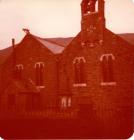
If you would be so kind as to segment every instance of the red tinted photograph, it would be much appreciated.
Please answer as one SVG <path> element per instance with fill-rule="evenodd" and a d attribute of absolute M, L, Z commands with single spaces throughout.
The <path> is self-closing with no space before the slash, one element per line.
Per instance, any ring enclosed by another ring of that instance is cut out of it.
<path fill-rule="evenodd" d="M 128 139 L 133 136 L 134 128 L 134 71 L 134 0 L 19 0 L 0 0 L 0 137 L 4 139 Z"/>

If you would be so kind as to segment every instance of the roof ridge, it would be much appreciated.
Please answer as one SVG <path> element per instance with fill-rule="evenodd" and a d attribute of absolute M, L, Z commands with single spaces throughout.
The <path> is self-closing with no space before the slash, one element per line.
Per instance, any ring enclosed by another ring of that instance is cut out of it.
<path fill-rule="evenodd" d="M 50 40 L 46 38 L 43 39 L 51 43 L 58 45 L 62 47 L 67 47 L 63 45 L 54 41 Z"/>
<path fill-rule="evenodd" d="M 48 42 L 62 47 L 67 47 L 63 45 L 54 41 L 50 40 L 48 39 L 50 38 L 44 38 L 31 34 L 33 37 L 44 40 Z"/>
<path fill-rule="evenodd" d="M 60 54 L 63 50 L 65 47 L 63 47 L 63 46 L 56 43 L 53 43 L 48 40 L 45 39 L 34 35 L 31 35 L 31 36 L 42 44 L 44 45 L 42 46 L 44 46 L 50 51 L 54 54 Z"/>

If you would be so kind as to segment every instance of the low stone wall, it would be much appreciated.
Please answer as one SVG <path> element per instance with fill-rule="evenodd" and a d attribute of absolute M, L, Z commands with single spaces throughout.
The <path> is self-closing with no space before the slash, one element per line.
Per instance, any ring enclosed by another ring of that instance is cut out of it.
<path fill-rule="evenodd" d="M 1 120 L 2 118 L 6 119 L 4 118 L 9 119 L 14 118 L 18 119 L 16 118 L 23 118 L 28 119 L 32 118 L 30 119 L 37 118 L 42 118 L 57 119 L 70 119 L 77 118 L 77 112 L 75 109 L 74 111 L 70 110 L 57 111 L 53 110 L 46 110 L 44 111 L 32 111 L 16 112 L 15 111 L 9 112 L 1 112 L 0 115 Z"/>

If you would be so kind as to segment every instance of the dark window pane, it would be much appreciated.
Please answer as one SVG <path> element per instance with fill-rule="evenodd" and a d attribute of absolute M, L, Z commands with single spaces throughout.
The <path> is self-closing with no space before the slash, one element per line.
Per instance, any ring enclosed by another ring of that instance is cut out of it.
<path fill-rule="evenodd" d="M 39 72 L 40 76 L 40 86 L 43 86 L 43 75 L 44 67 L 42 63 L 40 66 L 40 74 Z"/>
<path fill-rule="evenodd" d="M 85 83 L 86 82 L 85 77 L 85 63 L 82 58 L 80 61 L 80 83 Z"/>
<path fill-rule="evenodd" d="M 114 81 L 113 72 L 113 61 L 112 56 L 109 56 L 108 59 L 108 82 L 113 82 Z"/>
<path fill-rule="evenodd" d="M 102 72 L 103 78 L 103 82 L 107 82 L 108 80 L 108 67 L 107 63 L 108 65 L 107 61 L 107 57 L 105 56 L 104 55 L 102 62 Z"/>
<path fill-rule="evenodd" d="M 43 86 L 44 85 L 43 82 L 44 84 L 43 78 L 44 74 L 43 76 L 44 70 L 44 65 L 42 64 L 36 64 L 36 85 L 39 86 Z"/>
<path fill-rule="evenodd" d="M 22 80 L 22 75 L 23 67 L 21 66 L 16 66 L 15 69 L 15 73 L 14 74 L 15 78 L 20 80 L 21 78 Z"/>
<path fill-rule="evenodd" d="M 75 73 L 75 81 L 76 85 L 78 83 L 80 83 L 80 66 L 78 60 L 76 60 L 74 65 Z"/>
<path fill-rule="evenodd" d="M 40 81 L 40 77 L 39 73 L 40 69 L 39 64 L 36 64 L 36 85 L 39 86 Z"/>

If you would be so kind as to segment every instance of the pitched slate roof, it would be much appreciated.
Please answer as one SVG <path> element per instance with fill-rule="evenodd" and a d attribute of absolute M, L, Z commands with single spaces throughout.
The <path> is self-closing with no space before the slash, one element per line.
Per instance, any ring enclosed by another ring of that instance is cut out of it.
<path fill-rule="evenodd" d="M 62 52 L 68 44 L 72 41 L 73 37 L 63 38 L 41 38 L 34 35 L 32 35 L 36 40 L 40 42 L 43 46 L 49 49 L 53 54 L 57 54 L 62 53 Z M 13 50 L 12 51 L 12 46 L 9 47 L 1 50 L 0 51 L 0 64 L 2 64 L 11 54 Z"/>
<path fill-rule="evenodd" d="M 62 52 L 68 44 L 72 41 L 73 37 L 65 38 L 42 38 L 32 35 L 34 38 L 42 44 L 43 44 L 44 47 L 48 48 L 51 52 L 55 54 L 59 54 L 62 53 Z"/>
<path fill-rule="evenodd" d="M 56 43 L 65 47 L 69 45 L 69 44 L 73 39 L 74 37 L 63 38 L 59 37 L 61 38 L 46 38 L 47 40 L 52 42 L 55 43 Z"/>
<path fill-rule="evenodd" d="M 12 51 L 12 47 L 10 47 L 0 50 L 0 64 L 1 64 L 11 55 Z"/>
<path fill-rule="evenodd" d="M 134 45 L 134 33 L 127 33 L 123 34 L 118 34 L 119 36 L 131 44 Z"/>
<path fill-rule="evenodd" d="M 55 54 L 59 54 L 62 53 L 63 49 L 64 51 L 64 46 L 54 43 L 53 43 L 50 41 L 42 38 L 36 37 L 35 36 L 36 40 L 38 40 L 42 45 L 43 43 L 44 47 L 48 48 L 51 52 Z"/>
<path fill-rule="evenodd" d="M 42 44 L 43 44 L 43 46 L 48 48 L 52 53 L 57 54 L 62 53 L 62 52 L 69 44 L 74 38 L 75 37 L 61 38 L 42 38 L 32 35 L 34 38 Z M 12 52 L 12 48 L 11 46 L 5 49 L 1 50 L 0 51 L 0 64 L 1 64 L 9 57 Z M 127 41 L 131 44 L 134 45 L 134 34 L 118 34 L 120 37 Z"/>

